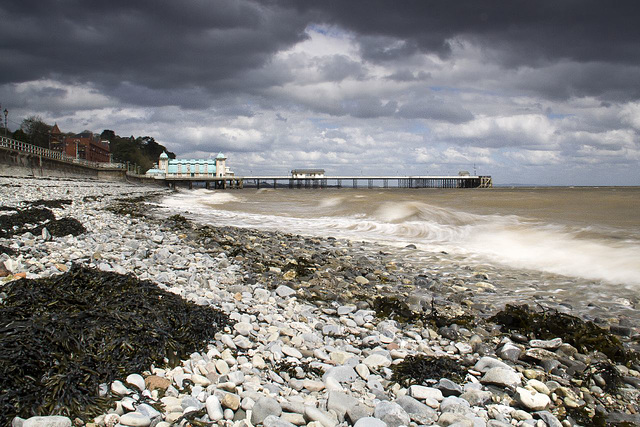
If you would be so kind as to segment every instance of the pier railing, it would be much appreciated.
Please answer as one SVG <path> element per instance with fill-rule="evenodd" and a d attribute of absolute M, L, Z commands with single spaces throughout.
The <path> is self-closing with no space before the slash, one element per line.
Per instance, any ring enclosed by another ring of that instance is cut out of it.
<path fill-rule="evenodd" d="M 184 185 L 192 188 L 199 183 L 207 188 L 213 184 L 214 188 L 242 188 L 246 187 L 265 188 L 341 188 L 345 187 L 354 188 L 477 188 L 492 188 L 492 176 L 347 176 L 295 178 L 288 176 L 253 176 L 237 177 L 233 176 L 217 177 L 198 176 L 195 174 L 190 177 L 171 175 L 155 178 L 162 180 L 169 186 Z"/>
<path fill-rule="evenodd" d="M 245 186 L 265 187 L 276 188 L 280 187 L 297 188 L 324 188 L 328 187 L 341 188 L 345 187 L 354 188 L 492 188 L 492 176 L 336 176 L 314 177 L 296 178 L 289 176 L 267 177 L 248 176 L 242 178 Z"/>

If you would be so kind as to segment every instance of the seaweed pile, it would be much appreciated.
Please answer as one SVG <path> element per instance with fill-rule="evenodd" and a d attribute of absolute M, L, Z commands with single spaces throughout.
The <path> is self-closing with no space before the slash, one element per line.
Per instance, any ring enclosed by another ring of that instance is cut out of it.
<path fill-rule="evenodd" d="M 531 310 L 527 305 L 506 305 L 505 309 L 495 315 L 489 320 L 501 325 L 508 331 L 516 331 L 528 336 L 544 339 L 551 339 L 559 337 L 565 342 L 570 344 L 582 352 L 599 351 L 615 362 L 627 363 L 632 356 L 617 338 L 606 330 L 589 321 L 584 321 L 577 317 L 553 311 L 536 312 Z"/>
<path fill-rule="evenodd" d="M 86 232 L 85 227 L 77 220 L 73 218 L 66 218 L 56 219 L 54 214 L 50 209 L 37 207 L 32 207 L 25 209 L 16 209 L 15 213 L 0 216 L 0 237 L 10 237 L 15 234 L 22 234 L 28 232 L 35 234 L 40 234 L 45 226 L 52 236 L 65 236 L 70 234 L 76 236 Z M 56 207 L 62 207 L 65 203 L 63 199 L 58 201 L 52 201 L 47 206 Z M 32 202 L 33 206 L 39 206 L 38 201 Z"/>
<path fill-rule="evenodd" d="M 44 208 L 31 208 L 27 209 L 18 210 L 14 213 L 0 216 L 0 237 L 9 237 L 15 234 L 19 234 L 28 231 L 27 224 L 36 224 L 51 220 L 55 220 L 55 216 L 51 210 Z"/>
<path fill-rule="evenodd" d="M 210 307 L 195 305 L 174 294 L 162 290 L 150 281 L 140 281 L 133 276 L 101 271 L 75 265 L 67 273 L 49 278 L 34 280 L 23 279 L 10 282 L 1 287 L 0 291 L 6 294 L 0 306 L 0 425 L 8 425 L 14 416 L 27 417 L 44 414 L 58 414 L 73 417 L 93 416 L 109 405 L 108 399 L 98 397 L 99 385 L 135 372 L 147 371 L 152 364 L 158 366 L 173 365 L 193 352 L 203 348 L 221 328 L 229 324 L 228 316 Z"/>
<path fill-rule="evenodd" d="M 40 199 L 28 202 L 29 205 L 33 207 L 59 208 L 63 208 L 68 205 L 72 205 L 72 200 L 68 199 L 59 199 L 49 200 Z"/>
<path fill-rule="evenodd" d="M 379 296 L 374 299 L 372 306 L 375 311 L 377 316 L 381 318 L 386 318 L 396 320 L 403 323 L 414 322 L 420 319 L 420 315 L 412 311 L 408 305 L 397 297 L 393 296 Z"/>
<path fill-rule="evenodd" d="M 420 385 L 425 384 L 430 380 L 434 380 L 442 378 L 447 378 L 455 382 L 459 383 L 463 381 L 467 372 L 458 361 L 445 357 L 438 358 L 429 356 L 416 355 L 418 356 L 409 356 L 400 363 L 392 367 L 393 373 L 392 380 L 400 384 L 405 387 L 415 384 Z"/>

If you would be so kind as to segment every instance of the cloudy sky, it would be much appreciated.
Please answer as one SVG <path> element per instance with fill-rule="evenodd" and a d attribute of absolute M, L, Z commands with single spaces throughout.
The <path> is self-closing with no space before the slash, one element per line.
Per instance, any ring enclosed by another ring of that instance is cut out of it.
<path fill-rule="evenodd" d="M 151 136 L 181 157 L 205 157 L 223 151 L 236 174 L 284 174 L 294 167 L 322 167 L 330 174 L 457 174 L 460 169 L 494 176 L 495 182 L 574 185 L 640 185 L 640 7 L 636 1 L 544 0 L 462 1 L 298 0 L 114 0 L 107 2 L 75 0 L 9 0 L 0 4 L 0 105 L 10 111 L 9 129 L 16 129 L 23 118 L 35 114 L 66 132 L 114 130 L 119 135 Z"/>

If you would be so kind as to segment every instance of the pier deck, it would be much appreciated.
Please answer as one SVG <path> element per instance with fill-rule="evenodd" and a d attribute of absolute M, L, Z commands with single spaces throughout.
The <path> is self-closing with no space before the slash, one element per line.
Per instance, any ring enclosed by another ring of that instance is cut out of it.
<path fill-rule="evenodd" d="M 302 178 L 294 178 L 290 176 L 252 176 L 238 177 L 176 176 L 162 178 L 170 187 L 183 186 L 193 187 L 195 183 L 203 183 L 207 189 L 212 187 L 221 189 L 232 188 L 243 188 L 247 187 L 260 188 L 342 188 L 346 187 L 351 188 L 492 188 L 492 176 L 333 176 Z"/>

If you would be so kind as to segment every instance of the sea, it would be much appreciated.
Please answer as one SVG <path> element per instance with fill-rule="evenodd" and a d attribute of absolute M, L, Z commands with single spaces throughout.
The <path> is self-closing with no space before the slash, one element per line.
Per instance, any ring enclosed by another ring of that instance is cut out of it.
<path fill-rule="evenodd" d="M 490 302 L 497 305 L 516 302 L 554 301 L 587 317 L 625 317 L 640 321 L 640 187 L 516 187 L 483 189 L 439 189 L 373 188 L 275 189 L 181 190 L 163 199 L 160 206 L 168 211 L 180 213 L 199 223 L 279 231 L 310 236 L 327 237 L 367 243 L 373 252 L 383 250 L 394 255 L 399 262 L 407 264 L 415 271 L 470 278 L 479 271 L 486 273 L 489 281 L 498 288 Z"/>

